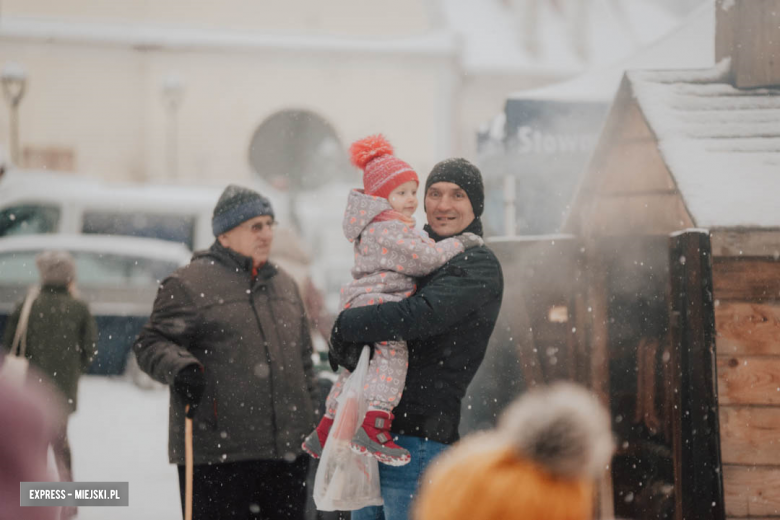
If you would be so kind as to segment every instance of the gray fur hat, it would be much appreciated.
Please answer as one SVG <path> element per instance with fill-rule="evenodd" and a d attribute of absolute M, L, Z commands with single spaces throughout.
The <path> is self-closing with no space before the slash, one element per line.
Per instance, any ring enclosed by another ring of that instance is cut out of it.
<path fill-rule="evenodd" d="M 36 256 L 36 264 L 39 271 L 42 285 L 50 285 L 65 286 L 76 279 L 76 271 L 74 259 L 71 254 L 66 251 L 59 251 L 51 250 L 42 252 Z"/>
<path fill-rule="evenodd" d="M 498 518 L 505 520 L 593 520 L 596 481 L 604 474 L 612 454 L 613 445 L 609 416 L 606 409 L 593 394 L 584 388 L 568 383 L 557 383 L 549 387 L 538 387 L 529 391 L 509 406 L 500 419 L 497 429 L 471 435 L 448 450 L 426 471 L 416 505 L 415 518 L 430 520 L 485 520 Z"/>
<path fill-rule="evenodd" d="M 582 387 L 571 383 L 558 382 L 550 386 L 533 389 L 518 399 L 504 412 L 499 422 L 499 431 L 506 435 L 519 453 L 539 464 L 552 474 L 571 479 L 600 477 L 611 458 L 614 448 L 609 413 L 594 394 Z"/>

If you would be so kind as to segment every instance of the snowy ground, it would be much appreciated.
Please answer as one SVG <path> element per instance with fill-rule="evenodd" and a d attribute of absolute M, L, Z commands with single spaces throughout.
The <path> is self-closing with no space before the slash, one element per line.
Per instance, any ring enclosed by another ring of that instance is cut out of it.
<path fill-rule="evenodd" d="M 168 390 L 142 390 L 125 379 L 96 376 L 86 376 L 81 379 L 79 391 L 79 411 L 71 417 L 69 429 L 73 459 L 75 481 L 129 481 L 129 507 L 79 507 L 78 520 L 169 520 L 181 517 L 177 474 L 174 466 L 167 463 Z"/>

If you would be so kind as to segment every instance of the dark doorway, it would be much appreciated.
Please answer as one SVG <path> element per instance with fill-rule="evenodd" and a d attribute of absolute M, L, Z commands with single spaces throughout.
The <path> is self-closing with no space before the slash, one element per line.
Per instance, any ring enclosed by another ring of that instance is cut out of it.
<path fill-rule="evenodd" d="M 674 475 L 671 406 L 671 348 L 669 330 L 669 295 L 668 236 L 657 236 L 617 237 L 600 241 L 599 250 L 605 271 L 606 311 L 609 359 L 609 397 L 617 448 L 612 467 L 614 490 L 614 513 L 617 518 L 668 519 L 674 516 Z"/>

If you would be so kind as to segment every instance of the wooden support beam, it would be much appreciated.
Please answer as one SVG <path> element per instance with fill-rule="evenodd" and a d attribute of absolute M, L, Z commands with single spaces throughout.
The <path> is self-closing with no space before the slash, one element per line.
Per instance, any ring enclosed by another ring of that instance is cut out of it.
<path fill-rule="evenodd" d="M 680 520 L 723 520 L 725 516 L 719 435 L 717 383 L 715 360 L 715 322 L 712 292 L 711 252 L 708 232 L 688 231 L 672 235 L 669 239 L 669 252 L 671 315 L 671 355 L 672 379 L 674 387 L 673 446 L 675 473 L 675 519 Z"/>
<path fill-rule="evenodd" d="M 607 319 L 608 321 L 608 309 L 606 283 L 606 263 L 595 243 L 591 240 L 586 246 L 586 264 L 591 268 L 585 271 L 588 278 L 587 309 L 582 308 L 586 305 L 581 304 L 580 311 L 584 310 L 588 313 L 589 321 L 590 366 L 586 369 L 589 376 L 590 387 L 606 407 L 610 410 L 609 381 L 609 352 Z M 614 518 L 614 488 L 612 480 L 612 470 L 608 469 L 599 483 L 597 513 L 597 518 Z"/>
<path fill-rule="evenodd" d="M 589 265 L 591 266 L 588 299 L 588 303 L 591 313 L 591 335 L 590 339 L 591 349 L 590 366 L 591 388 L 601 399 L 605 406 L 609 407 L 609 358 L 608 331 L 607 323 L 608 315 L 605 260 L 595 253 L 596 248 L 591 244 L 588 248 Z"/>
<path fill-rule="evenodd" d="M 576 373 L 576 381 L 586 386 L 591 386 L 591 367 L 589 361 L 591 357 L 588 340 L 590 331 L 590 316 L 587 308 L 586 295 L 585 291 L 579 291 L 575 297 L 575 318 L 574 323 L 575 331 L 573 334 L 575 340 L 576 354 L 575 359 L 577 360 L 575 369 Z"/>
<path fill-rule="evenodd" d="M 717 336 L 717 350 L 718 356 L 766 355 L 780 355 L 780 305 L 771 305 L 754 303 L 732 302 L 725 301 L 715 307 L 715 313 Z"/>

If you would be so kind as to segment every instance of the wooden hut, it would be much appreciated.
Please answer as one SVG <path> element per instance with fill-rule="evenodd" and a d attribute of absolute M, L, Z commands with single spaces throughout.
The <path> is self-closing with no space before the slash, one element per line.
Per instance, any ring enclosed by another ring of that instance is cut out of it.
<path fill-rule="evenodd" d="M 656 284 L 654 298 L 667 300 L 668 349 L 653 361 L 672 391 L 663 397 L 672 405 L 656 417 L 669 429 L 675 476 L 677 517 L 780 517 L 780 330 L 780 206 L 774 195 L 780 192 L 780 63 L 769 58 L 778 48 L 779 2 L 740 2 L 719 8 L 719 34 L 728 33 L 741 49 L 726 56 L 728 45 L 716 45 L 725 57 L 714 69 L 683 72 L 638 71 L 626 73 L 564 229 L 580 238 L 592 249 L 589 266 L 595 269 L 588 288 L 596 298 L 615 297 L 605 280 L 612 276 L 610 258 L 604 258 L 606 241 L 617 245 L 616 256 L 640 263 L 630 276 L 641 285 L 622 290 L 639 298 Z M 637 350 L 637 392 L 648 391 L 642 380 L 642 343 Z M 607 332 L 607 344 L 590 343 L 595 350 L 606 347 L 604 355 L 615 358 Z M 635 305 L 633 316 L 649 322 L 655 318 Z M 776 38 L 774 43 L 760 40 L 753 31 Z M 611 397 L 620 394 L 608 385 Z M 608 323 L 613 316 L 597 316 Z"/>
<path fill-rule="evenodd" d="M 527 385 L 559 378 L 575 379 L 594 388 L 610 405 L 619 445 L 602 498 L 602 517 L 699 519 L 780 518 L 780 125 L 780 0 L 726 0 L 718 2 L 716 48 L 718 64 L 714 69 L 683 71 L 633 71 L 625 74 L 560 236 L 494 240 L 491 244 L 508 271 L 505 304 L 493 341 L 515 346 L 520 371 Z"/>

